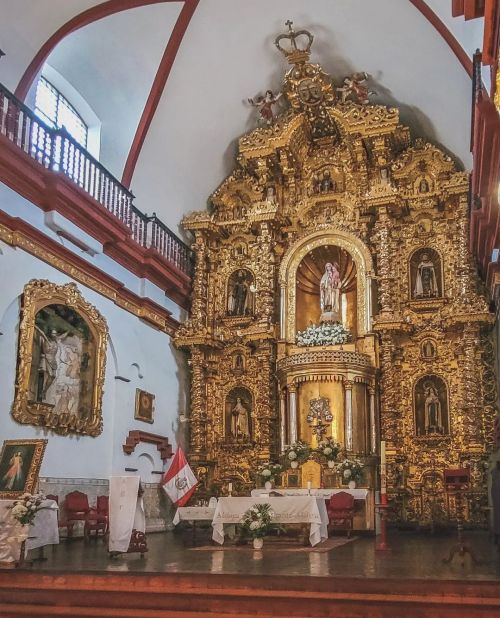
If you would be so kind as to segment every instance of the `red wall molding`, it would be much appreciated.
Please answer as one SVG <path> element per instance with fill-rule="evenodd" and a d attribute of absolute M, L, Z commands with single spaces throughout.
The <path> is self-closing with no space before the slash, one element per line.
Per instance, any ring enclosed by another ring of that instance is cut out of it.
<path fill-rule="evenodd" d="M 0 180 L 25 198 L 45 211 L 56 211 L 104 245 L 104 253 L 141 278 L 146 278 L 162 289 L 173 300 L 181 306 L 187 309 L 190 303 L 190 278 L 153 249 L 144 248 L 133 241 L 129 228 L 62 173 L 47 170 L 4 136 L 0 134 Z"/>
<path fill-rule="evenodd" d="M 156 445 L 161 458 L 164 463 L 173 456 L 172 448 L 167 437 L 138 430 L 130 430 L 122 447 L 124 452 L 129 455 L 133 453 L 137 445 L 142 442 Z"/>
<path fill-rule="evenodd" d="M 156 327 L 172 335 L 180 324 L 172 317 L 170 312 L 153 301 L 147 298 L 141 297 L 129 290 L 119 281 L 112 277 L 49 237 L 20 218 L 13 217 L 0 210 L 0 238 L 9 245 L 20 248 L 64 273 L 78 282 L 94 290 L 125 310 L 152 324 Z"/>
<path fill-rule="evenodd" d="M 200 0 L 185 0 L 184 6 L 178 18 L 166 47 L 153 83 L 134 137 L 124 168 L 122 179 L 122 184 L 129 188 L 138 158 L 150 126 L 163 92 L 182 40 Z"/>

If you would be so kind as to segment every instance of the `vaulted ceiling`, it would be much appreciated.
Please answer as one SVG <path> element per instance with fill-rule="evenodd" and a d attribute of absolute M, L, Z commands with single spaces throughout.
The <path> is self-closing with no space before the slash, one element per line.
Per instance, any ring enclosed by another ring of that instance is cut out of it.
<path fill-rule="evenodd" d="M 345 75 L 362 70 L 373 75 L 374 102 L 400 107 L 402 121 L 411 126 L 414 136 L 421 136 L 445 148 L 461 164 L 469 169 L 471 80 L 467 72 L 467 58 L 481 43 L 481 19 L 470 22 L 451 18 L 451 0 L 291 0 L 107 0 L 3 0 L 0 28 L 0 46 L 7 55 L 0 61 L 0 81 L 30 102 L 29 90 L 45 60 L 84 97 L 102 122 L 101 162 L 120 179 L 124 172 L 141 210 L 156 213 L 175 230 L 184 212 L 205 208 L 207 198 L 233 167 L 237 137 L 255 127 L 255 112 L 245 101 L 269 88 L 277 91 L 288 65 L 273 45 L 275 36 L 283 31 L 286 18 L 314 33 L 312 61 L 320 63 L 339 83 Z M 437 20 L 430 20 L 424 15 L 426 7 L 434 10 Z M 452 50 L 453 34 L 458 40 L 461 54 Z M 452 33 L 443 39 L 443 25 Z"/>

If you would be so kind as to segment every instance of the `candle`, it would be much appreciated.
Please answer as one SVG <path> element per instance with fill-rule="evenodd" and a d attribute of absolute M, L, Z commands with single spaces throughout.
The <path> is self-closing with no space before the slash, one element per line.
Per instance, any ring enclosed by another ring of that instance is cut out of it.
<path fill-rule="evenodd" d="M 381 465 L 385 465 L 386 463 L 386 443 L 385 441 L 381 441 Z"/>
<path fill-rule="evenodd" d="M 307 481 L 307 488 L 310 492 L 312 485 L 311 481 Z"/>
<path fill-rule="evenodd" d="M 231 494 L 232 492 L 232 487 L 233 489 L 232 482 L 229 482 L 228 487 L 228 493 Z"/>
<path fill-rule="evenodd" d="M 385 504 L 386 492 L 386 442 L 381 440 L 381 454 L 380 475 L 380 479 L 381 483 L 380 487 L 381 493 L 381 499 Z"/>

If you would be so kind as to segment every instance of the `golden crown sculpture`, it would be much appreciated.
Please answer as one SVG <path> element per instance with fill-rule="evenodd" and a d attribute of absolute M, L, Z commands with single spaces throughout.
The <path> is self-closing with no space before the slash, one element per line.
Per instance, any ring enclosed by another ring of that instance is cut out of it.
<path fill-rule="evenodd" d="M 293 29 L 293 23 L 291 20 L 287 20 L 285 24 L 288 28 L 288 33 L 284 33 L 278 36 L 275 40 L 275 44 L 279 51 L 284 54 L 290 64 L 298 64 L 308 62 L 310 55 L 310 51 L 314 38 L 310 32 L 304 29 L 295 32 Z M 288 47 L 283 47 L 280 43 L 288 40 Z M 300 45 L 296 44 L 299 40 L 302 44 Z"/>

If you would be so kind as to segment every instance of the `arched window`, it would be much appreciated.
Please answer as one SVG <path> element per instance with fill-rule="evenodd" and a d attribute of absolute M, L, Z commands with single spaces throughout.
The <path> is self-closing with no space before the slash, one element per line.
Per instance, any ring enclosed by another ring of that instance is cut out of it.
<path fill-rule="evenodd" d="M 88 127 L 75 109 L 56 87 L 43 76 L 41 76 L 37 85 L 35 101 L 35 112 L 38 117 L 46 123 L 49 127 L 57 129 L 63 128 L 81 145 L 87 149 Z"/>

